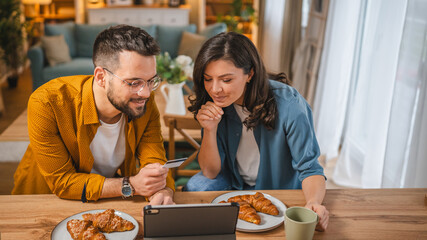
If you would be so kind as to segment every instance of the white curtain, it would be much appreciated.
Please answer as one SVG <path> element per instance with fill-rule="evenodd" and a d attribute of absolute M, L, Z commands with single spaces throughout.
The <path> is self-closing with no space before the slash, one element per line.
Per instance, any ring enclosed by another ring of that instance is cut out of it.
<path fill-rule="evenodd" d="M 319 144 L 323 154 L 329 159 L 338 156 L 338 151 L 342 135 L 346 111 L 353 66 L 355 66 L 358 26 L 361 5 L 360 1 L 348 0 L 331 0 L 330 3 L 321 62 L 319 69 L 318 82 L 313 107 L 313 113 L 316 132 Z"/>
<path fill-rule="evenodd" d="M 282 40 L 283 22 L 285 10 L 286 1 L 278 0 L 269 0 L 264 2 L 264 11 L 261 28 L 263 32 L 261 37 L 260 51 L 262 58 L 263 56 L 264 63 L 266 67 L 269 72 L 277 73 L 282 71 L 284 71 L 280 69 L 281 65 L 282 51 Z"/>
<path fill-rule="evenodd" d="M 385 154 L 384 169 L 384 173 L 382 177 L 382 187 L 427 187 L 427 104 L 425 104 L 427 100 L 427 4 L 426 0 L 409 0 L 406 13 L 403 34 L 400 48 L 398 64 L 390 116 L 390 121 Z"/>
<path fill-rule="evenodd" d="M 425 104 L 426 99 L 427 57 L 427 1 L 419 0 L 361 0 L 359 1 L 332 1 L 331 9 L 334 23 L 328 23 L 329 45 L 325 51 L 319 75 L 321 84 L 316 93 L 316 99 L 314 107 L 315 124 L 321 149 L 329 158 L 337 154 L 340 143 L 342 143 L 342 149 L 332 178 L 336 183 L 343 186 L 369 188 L 394 187 L 427 187 L 427 149 L 427 110 Z M 350 11 L 343 13 L 344 4 L 359 5 L 358 16 Z M 346 21 L 351 24 L 347 25 L 356 35 L 347 36 L 349 32 L 334 21 Z M 339 37 L 345 41 L 338 41 Z"/>

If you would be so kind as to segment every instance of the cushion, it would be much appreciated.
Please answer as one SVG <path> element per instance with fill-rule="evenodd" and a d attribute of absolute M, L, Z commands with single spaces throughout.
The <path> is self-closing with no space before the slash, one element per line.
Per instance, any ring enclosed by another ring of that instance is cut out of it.
<path fill-rule="evenodd" d="M 187 32 L 183 32 L 179 47 L 178 54 L 179 55 L 186 55 L 190 57 L 194 60 L 196 59 L 197 55 L 203 44 L 207 39 L 205 36 Z"/>
<path fill-rule="evenodd" d="M 202 35 L 206 37 L 206 38 L 210 38 L 222 32 L 225 32 L 227 29 L 227 27 L 225 23 L 214 23 L 216 24 L 207 25 L 204 29 L 200 31 L 200 35 Z"/>
<path fill-rule="evenodd" d="M 67 44 L 64 38 L 64 35 L 59 35 L 55 36 L 43 36 L 41 37 L 42 47 L 44 49 L 46 57 L 50 66 L 54 66 L 59 63 L 63 63 L 71 61 L 71 59 L 69 49 Z"/>
<path fill-rule="evenodd" d="M 155 39 L 156 39 L 157 35 L 156 37 L 157 33 L 157 26 L 155 25 L 151 25 L 147 26 L 137 26 L 144 30 L 151 36 Z"/>
<path fill-rule="evenodd" d="M 52 67 L 48 66 L 43 69 L 43 78 L 44 82 L 46 82 L 52 79 L 53 79 L 64 76 L 81 75 L 93 75 L 94 71 L 94 66 L 91 58 L 81 58 L 77 57 L 72 60 L 72 61 Z"/>
<path fill-rule="evenodd" d="M 75 29 L 76 42 L 77 56 L 80 57 L 92 57 L 93 53 L 93 45 L 98 34 L 102 31 L 112 25 L 113 24 L 101 25 L 76 24 Z"/>
<path fill-rule="evenodd" d="M 158 28 L 158 38 L 156 38 L 159 45 L 162 53 L 167 52 L 169 52 L 170 56 L 174 59 L 177 55 L 180 43 L 182 37 L 182 33 L 185 31 L 193 33 L 195 33 L 197 28 L 195 24 L 189 24 L 191 25 L 183 26 L 163 26 L 159 25 Z"/>
<path fill-rule="evenodd" d="M 65 40 L 68 45 L 69 49 L 69 52 L 71 57 L 75 57 L 77 53 L 75 39 L 75 24 L 72 22 L 64 22 L 66 23 L 52 24 L 45 24 L 44 31 L 46 36 L 64 35 Z"/>

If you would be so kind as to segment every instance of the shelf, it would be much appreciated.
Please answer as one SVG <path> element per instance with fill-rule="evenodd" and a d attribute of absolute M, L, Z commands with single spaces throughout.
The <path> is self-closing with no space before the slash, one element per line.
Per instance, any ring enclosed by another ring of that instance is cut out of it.
<path fill-rule="evenodd" d="M 170 7 L 166 4 L 156 4 L 146 5 L 142 4 L 140 5 L 107 5 L 92 7 L 88 7 L 88 9 L 97 9 L 101 8 L 106 9 L 114 9 L 118 8 L 122 9 L 131 8 L 159 8 L 166 9 L 164 8 L 175 9 L 189 9 L 192 7 L 189 5 L 181 5 L 178 7 Z"/>
<path fill-rule="evenodd" d="M 233 0 L 206 0 L 206 4 L 211 4 L 209 3 L 216 4 L 232 4 Z M 254 1 L 252 0 L 243 0 L 243 3 L 246 4 L 253 4 Z"/>
<path fill-rule="evenodd" d="M 245 20 L 239 16 L 235 16 L 231 18 L 233 11 L 234 13 L 233 4 L 233 0 L 206 0 L 205 10 L 206 12 L 205 21 L 207 25 L 212 24 L 218 22 L 218 16 L 222 17 L 221 21 L 227 24 L 228 31 L 235 31 L 240 32 L 245 35 L 251 38 L 252 29 L 252 25 L 251 21 Z M 253 8 L 254 0 L 243 0 L 242 6 L 251 5 Z"/>
<path fill-rule="evenodd" d="M 36 22 L 55 21 L 60 21 L 75 20 L 75 13 L 74 0 L 52 0 L 52 3 L 45 5 L 40 6 L 38 5 L 25 4 L 25 17 L 32 20 Z"/>
<path fill-rule="evenodd" d="M 66 14 L 68 15 L 58 14 L 49 14 L 51 15 L 46 15 L 40 16 L 46 20 L 72 20 L 76 17 L 75 16 L 74 14 L 70 15 Z"/>

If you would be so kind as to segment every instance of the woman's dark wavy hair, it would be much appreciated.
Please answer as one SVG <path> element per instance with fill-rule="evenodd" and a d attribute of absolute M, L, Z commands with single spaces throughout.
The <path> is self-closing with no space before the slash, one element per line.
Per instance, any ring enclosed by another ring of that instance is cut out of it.
<path fill-rule="evenodd" d="M 213 101 L 207 92 L 204 85 L 204 72 L 206 67 L 210 62 L 218 60 L 227 60 L 233 62 L 236 67 L 242 69 L 245 74 L 249 74 L 253 69 L 253 75 L 249 83 L 247 83 L 246 90 L 244 94 L 243 106 L 249 110 L 250 114 L 243 122 L 247 128 L 252 129 L 257 125 L 262 123 L 268 129 L 274 129 L 277 112 L 277 105 L 269 84 L 269 75 L 257 50 L 252 41 L 243 35 L 233 32 L 221 33 L 211 38 L 203 45 L 195 61 L 193 75 L 195 97 L 193 96 L 189 98 L 191 105 L 188 109 L 196 116 L 200 108 L 208 101 Z M 288 83 L 285 73 L 272 76 L 272 79 Z"/>

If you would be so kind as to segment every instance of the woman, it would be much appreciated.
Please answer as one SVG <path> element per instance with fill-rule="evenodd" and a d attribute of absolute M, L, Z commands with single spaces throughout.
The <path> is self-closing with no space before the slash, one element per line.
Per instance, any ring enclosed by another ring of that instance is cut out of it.
<path fill-rule="evenodd" d="M 243 35 L 230 32 L 220 34 L 208 40 L 202 47 L 195 62 L 193 75 L 195 96 L 191 101 L 190 110 L 203 128 L 203 135 L 198 160 L 202 171 L 191 178 L 184 189 L 190 191 L 245 189 L 303 189 L 306 200 L 306 207 L 315 211 L 320 217 L 318 230 L 326 229 L 329 217 L 328 212 L 322 204 L 325 193 L 325 177 L 317 159 L 320 152 L 313 128 L 311 109 L 302 96 L 293 88 L 282 82 L 270 80 L 260 57 L 253 43 Z M 275 76 L 279 80 L 286 80 L 283 74 Z"/>

